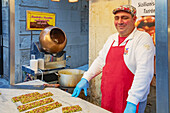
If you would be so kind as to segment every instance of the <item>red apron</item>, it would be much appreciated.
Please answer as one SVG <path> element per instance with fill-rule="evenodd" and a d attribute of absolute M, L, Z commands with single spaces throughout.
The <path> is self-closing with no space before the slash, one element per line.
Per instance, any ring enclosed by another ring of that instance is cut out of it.
<path fill-rule="evenodd" d="M 102 94 L 101 107 L 112 112 L 113 113 L 123 113 L 127 103 L 126 100 L 128 96 L 128 91 L 130 88 L 131 87 L 134 76 L 134 74 L 129 70 L 125 64 L 123 56 L 127 51 L 123 51 L 125 50 L 125 46 L 126 45 L 122 46 L 111 47 L 107 55 L 106 59 L 106 63 L 104 67 L 103 68 L 103 72 L 101 84 L 101 90 Z"/>

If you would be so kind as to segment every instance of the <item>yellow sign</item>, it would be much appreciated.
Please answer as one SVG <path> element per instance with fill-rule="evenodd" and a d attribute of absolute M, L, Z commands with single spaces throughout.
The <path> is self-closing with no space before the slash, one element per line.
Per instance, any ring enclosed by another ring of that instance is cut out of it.
<path fill-rule="evenodd" d="M 26 11 L 27 15 L 27 24 L 26 29 L 29 30 L 42 30 L 47 27 L 50 26 L 55 26 L 55 14 L 53 13 L 48 13 L 36 11 L 30 11 L 28 10 Z"/>

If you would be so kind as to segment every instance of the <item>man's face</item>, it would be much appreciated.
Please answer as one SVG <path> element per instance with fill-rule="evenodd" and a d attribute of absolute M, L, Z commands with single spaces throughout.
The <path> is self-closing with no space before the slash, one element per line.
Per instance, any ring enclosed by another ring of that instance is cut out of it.
<path fill-rule="evenodd" d="M 123 11 L 119 11 L 121 12 L 117 12 L 115 15 L 114 19 L 114 23 L 116 28 L 119 33 L 120 37 L 125 37 L 129 36 L 129 35 L 133 30 L 135 27 L 136 16 L 132 17 L 131 14 L 128 13 Z"/>

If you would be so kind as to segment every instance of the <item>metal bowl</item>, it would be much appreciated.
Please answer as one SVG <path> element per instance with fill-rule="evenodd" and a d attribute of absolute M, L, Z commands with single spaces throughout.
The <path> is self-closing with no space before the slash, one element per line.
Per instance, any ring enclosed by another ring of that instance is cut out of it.
<path fill-rule="evenodd" d="M 65 35 L 64 31 L 57 27 L 53 26 L 48 26 L 50 27 L 47 27 L 43 30 L 41 31 L 39 39 L 40 44 L 43 50 L 49 53 L 57 53 L 61 51 L 65 48 L 67 41 L 66 35 Z"/>
<path fill-rule="evenodd" d="M 60 86 L 65 87 L 76 87 L 76 86 L 81 79 L 85 71 L 77 69 L 61 69 L 63 70 L 59 70 L 58 73 L 58 79 Z"/>

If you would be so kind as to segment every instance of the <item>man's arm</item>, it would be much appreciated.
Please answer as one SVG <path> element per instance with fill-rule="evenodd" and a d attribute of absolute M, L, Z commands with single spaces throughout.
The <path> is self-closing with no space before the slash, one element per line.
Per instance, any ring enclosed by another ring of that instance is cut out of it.
<path fill-rule="evenodd" d="M 138 44 L 135 50 L 136 68 L 134 79 L 130 91 L 129 89 L 127 101 L 132 103 L 136 105 L 145 97 L 147 98 L 149 87 L 150 89 L 150 83 L 152 79 L 154 71 L 154 60 L 155 48 L 153 44 L 152 38 L 149 36 L 150 35 L 145 33 L 141 35 L 139 39 Z"/>

